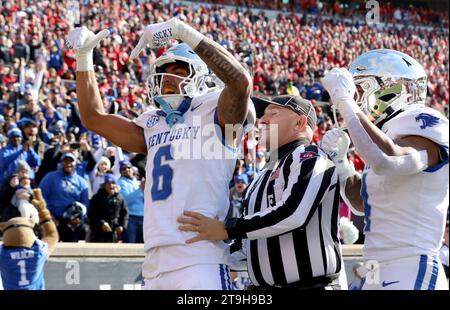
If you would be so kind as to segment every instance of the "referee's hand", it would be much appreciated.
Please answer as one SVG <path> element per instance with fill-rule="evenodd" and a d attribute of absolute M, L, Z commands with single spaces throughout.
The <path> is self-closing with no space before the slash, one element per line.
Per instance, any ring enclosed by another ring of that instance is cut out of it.
<path fill-rule="evenodd" d="M 197 236 L 187 240 L 186 242 L 188 244 L 203 240 L 224 240 L 228 239 L 228 235 L 223 222 L 216 219 L 205 216 L 197 212 L 189 211 L 185 211 L 183 216 L 178 218 L 178 222 L 180 223 L 179 230 L 187 232 L 198 232 Z"/>

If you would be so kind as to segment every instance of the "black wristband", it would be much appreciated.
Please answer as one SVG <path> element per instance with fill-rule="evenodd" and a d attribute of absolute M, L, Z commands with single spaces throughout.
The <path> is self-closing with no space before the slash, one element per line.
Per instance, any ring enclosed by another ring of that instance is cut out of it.
<path fill-rule="evenodd" d="M 230 218 L 225 222 L 225 226 L 228 236 L 229 239 L 246 238 L 246 233 L 243 226 L 243 220 L 239 218 Z"/>

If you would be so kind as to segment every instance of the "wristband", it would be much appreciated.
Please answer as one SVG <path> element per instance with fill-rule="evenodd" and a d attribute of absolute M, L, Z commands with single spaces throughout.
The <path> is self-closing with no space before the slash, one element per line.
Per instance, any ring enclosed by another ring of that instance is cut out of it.
<path fill-rule="evenodd" d="M 93 59 L 93 50 L 88 50 L 90 51 L 76 52 L 76 71 L 92 71 L 94 70 Z"/>
<path fill-rule="evenodd" d="M 178 38 L 183 41 L 193 49 L 195 49 L 198 45 L 198 44 L 206 37 L 198 31 L 193 28 L 185 23 L 177 19 L 174 19 L 175 27 L 177 31 L 176 33 L 178 34 Z"/>

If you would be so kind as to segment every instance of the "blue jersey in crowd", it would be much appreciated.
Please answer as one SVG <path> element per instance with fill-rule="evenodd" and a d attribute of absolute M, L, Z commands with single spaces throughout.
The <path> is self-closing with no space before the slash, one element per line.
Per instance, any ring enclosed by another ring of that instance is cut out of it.
<path fill-rule="evenodd" d="M 139 216 L 144 216 L 144 192 L 140 188 L 140 181 L 121 176 L 118 181 L 118 185 L 120 186 L 120 193 L 123 197 L 127 204 L 128 210 L 130 215 Z"/>
<path fill-rule="evenodd" d="M 0 245 L 0 271 L 2 283 L 5 290 L 41 290 L 45 289 L 44 270 L 44 265 L 48 258 L 48 244 L 40 240 L 36 240 L 31 248 L 27 248 L 5 247 L 4 245 Z"/>
<path fill-rule="evenodd" d="M 42 191 L 43 196 L 47 203 L 47 207 L 54 217 L 62 217 L 66 207 L 76 201 L 83 203 L 87 207 L 89 206 L 88 191 L 88 186 L 86 180 L 75 172 L 71 175 L 65 175 L 61 167 L 59 170 L 47 173 L 41 181 L 39 185 Z"/>

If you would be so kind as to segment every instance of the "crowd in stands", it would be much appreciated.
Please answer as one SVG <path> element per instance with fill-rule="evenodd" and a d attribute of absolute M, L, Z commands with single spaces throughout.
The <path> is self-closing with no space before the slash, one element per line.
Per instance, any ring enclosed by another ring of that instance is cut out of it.
<path fill-rule="evenodd" d="M 203 2 L 211 4 L 230 5 L 239 7 L 252 8 L 275 10 L 292 13 L 320 14 L 326 16 L 337 16 L 345 18 L 364 18 L 368 10 L 366 6 L 367 1 L 361 0 L 344 1 L 328 0 L 321 1 L 319 0 L 291 0 L 277 1 L 255 0 L 207 0 Z M 422 5 L 416 6 L 398 1 L 394 4 L 388 1 L 377 1 L 378 3 L 381 22 L 388 23 L 395 23 L 419 25 L 430 25 L 448 28 L 448 11 L 429 8 Z M 372 8 L 369 2 L 368 8 Z"/>
<path fill-rule="evenodd" d="M 49 209 L 58 221 L 62 241 L 76 241 L 80 240 L 142 242 L 143 191 L 145 184 L 145 156 L 140 154 L 128 154 L 96 134 L 85 129 L 79 117 L 75 87 L 75 52 L 65 47 L 64 39 L 71 25 L 71 20 L 65 17 L 74 15 L 72 1 L 0 1 L 0 197 L 0 222 L 16 216 L 19 200 L 15 192 L 21 189 L 20 198 L 31 194 L 30 188 L 40 186 Z M 94 31 L 107 27 L 113 32 L 94 52 L 94 62 L 100 90 L 106 111 L 134 119 L 148 107 L 145 79 L 152 61 L 164 52 L 164 48 L 155 50 L 148 49 L 135 61 L 129 61 L 129 55 L 145 25 L 163 21 L 175 16 L 196 27 L 224 46 L 243 63 L 254 76 L 254 92 L 266 95 L 297 94 L 313 101 L 319 119 L 314 138 L 316 144 L 334 124 L 329 107 L 320 103 L 329 99 L 319 81 L 325 71 L 335 66 L 346 66 L 361 53 L 376 48 L 391 48 L 407 53 L 423 64 L 428 74 L 428 104 L 444 112 L 448 109 L 449 91 L 449 78 L 448 33 L 443 30 L 442 24 L 448 24 L 448 14 L 433 11 L 429 15 L 413 8 L 401 9 L 401 15 L 408 12 L 411 23 L 404 27 L 389 25 L 368 26 L 359 20 L 346 20 L 349 9 L 338 11 L 339 4 L 309 0 L 292 2 L 291 12 L 308 12 L 312 16 L 283 15 L 270 19 L 263 13 L 255 13 L 243 8 L 226 9 L 220 6 L 208 7 L 199 5 L 187 6 L 157 1 L 94 1 L 84 0 L 80 8 L 82 24 Z M 235 177 L 230 186 L 230 205 L 241 207 L 242 193 L 256 173 L 262 169 L 267 155 L 263 150 L 258 150 L 253 158 L 248 156 L 237 162 Z M 217 3 L 283 9 L 263 1 L 238 1 L 217 1 Z M 353 152 L 350 156 L 359 171 L 365 166 L 358 154 Z M 396 8 L 387 6 L 382 8 L 397 17 Z M 416 25 L 431 26 L 427 30 Z"/>

